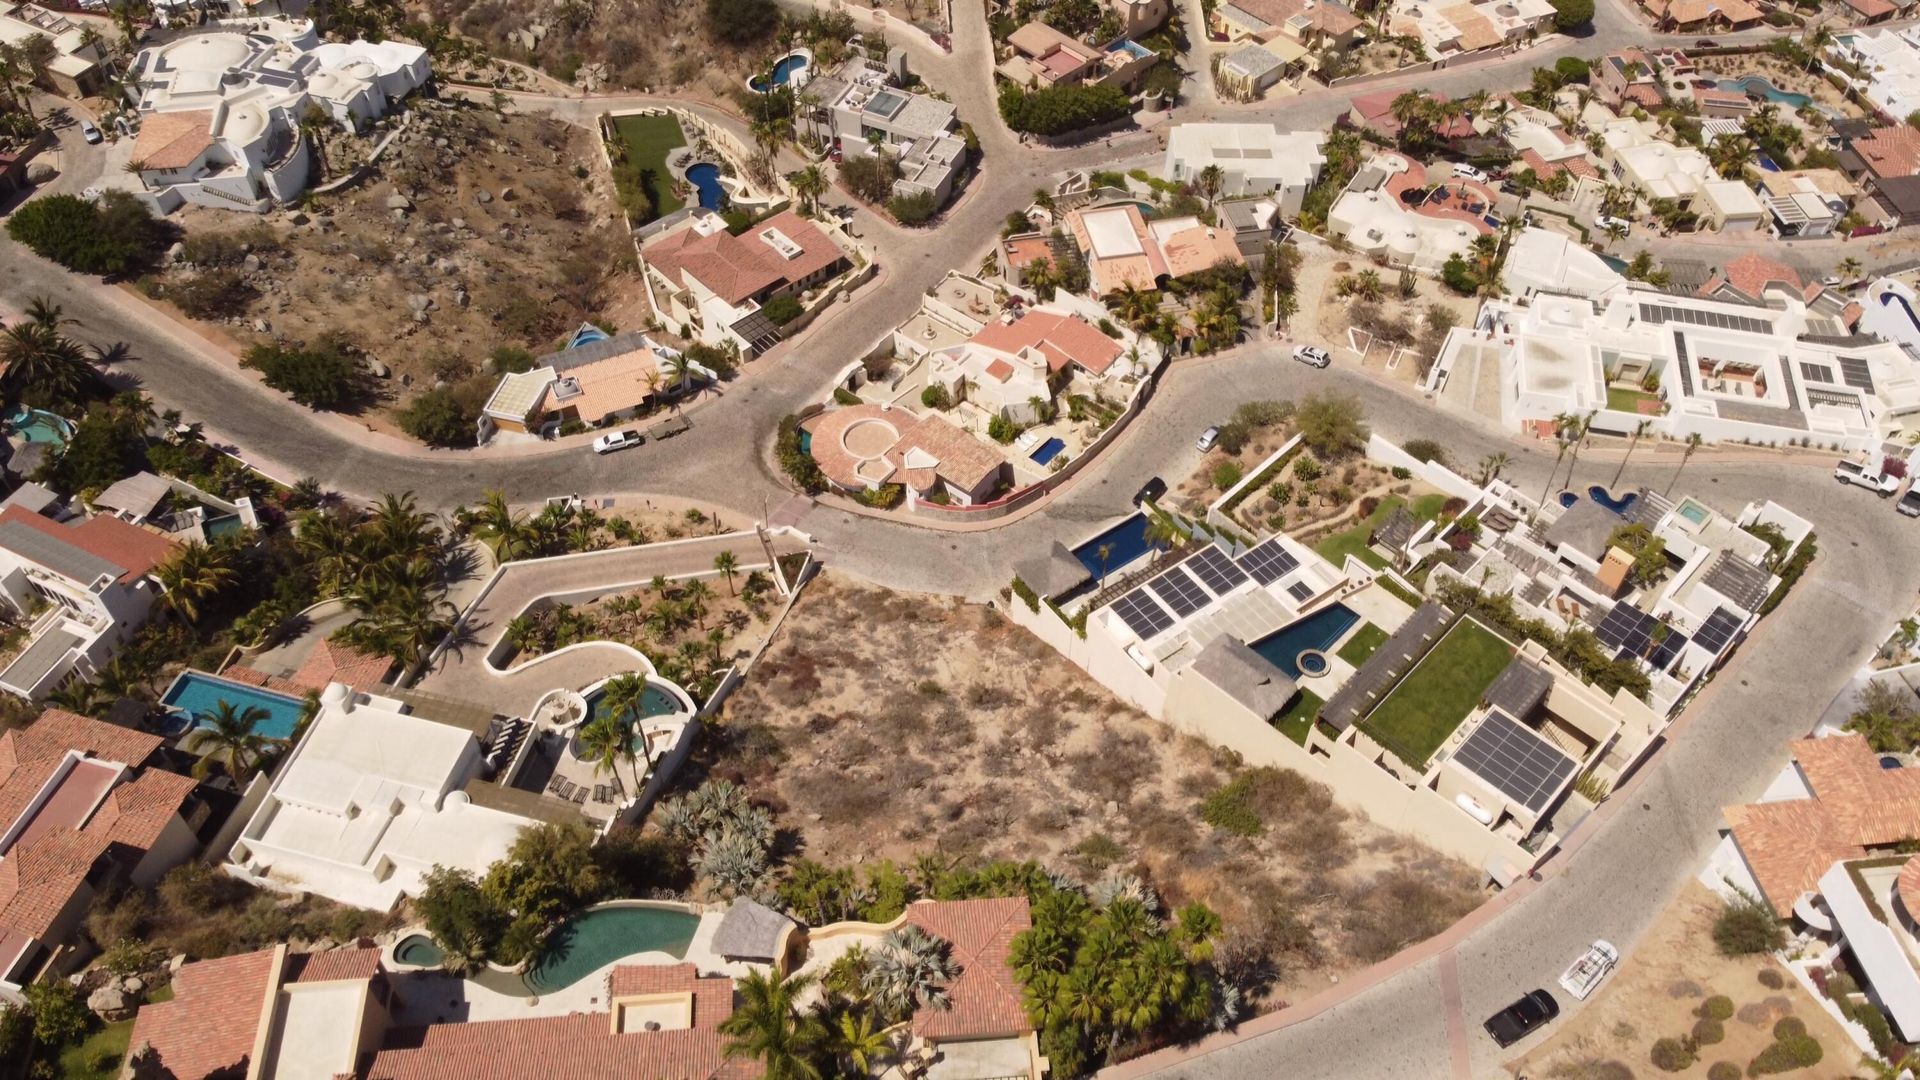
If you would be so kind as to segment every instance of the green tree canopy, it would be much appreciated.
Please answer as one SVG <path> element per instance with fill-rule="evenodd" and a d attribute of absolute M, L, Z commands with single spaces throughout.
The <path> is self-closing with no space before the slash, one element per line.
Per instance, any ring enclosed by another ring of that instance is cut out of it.
<path fill-rule="evenodd" d="M 1565 33 L 1579 32 L 1590 28 L 1595 12 L 1594 0 L 1551 0 L 1556 14 L 1554 20 L 1556 30 Z"/>

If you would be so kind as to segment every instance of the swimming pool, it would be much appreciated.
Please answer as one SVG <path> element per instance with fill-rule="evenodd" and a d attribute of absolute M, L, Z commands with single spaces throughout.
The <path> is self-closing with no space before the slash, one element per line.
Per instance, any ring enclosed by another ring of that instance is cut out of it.
<path fill-rule="evenodd" d="M 1029 455 L 1032 461 L 1040 465 L 1047 465 L 1063 450 L 1065 445 L 1063 439 L 1056 437 L 1050 437 Z"/>
<path fill-rule="evenodd" d="M 25 442 L 65 445 L 72 433 L 72 424 L 63 418 L 46 410 L 32 409 L 20 404 L 5 419 L 16 434 Z"/>
<path fill-rule="evenodd" d="M 1637 493 L 1629 493 L 1617 499 L 1612 497 L 1605 487 L 1598 485 L 1591 485 L 1587 490 L 1588 497 L 1615 514 L 1624 515 L 1637 499 Z"/>
<path fill-rule="evenodd" d="M 1250 645 L 1252 649 L 1294 679 L 1300 678 L 1302 673 L 1297 661 L 1301 653 L 1309 651 L 1324 652 L 1360 620 L 1358 614 L 1346 605 L 1335 603 L 1295 622 Z"/>
<path fill-rule="evenodd" d="M 662 715 L 670 715 L 683 711 L 681 703 L 668 691 L 649 680 L 643 695 L 640 708 L 640 718 Z M 585 698 L 590 711 L 590 721 L 603 719 L 609 712 L 604 705 L 604 688 L 587 694 Z"/>
<path fill-rule="evenodd" d="M 559 991 L 621 958 L 644 952 L 664 952 L 677 959 L 683 959 L 699 925 L 701 916 L 681 909 L 646 906 L 617 906 L 589 910 L 553 931 L 537 962 L 525 974 L 526 986 L 537 995 Z"/>
<path fill-rule="evenodd" d="M 246 527 L 237 514 L 230 514 L 206 520 L 203 524 L 203 529 L 208 539 L 216 539 L 223 536 L 240 533 Z"/>
<path fill-rule="evenodd" d="M 717 165 L 709 163 L 698 163 L 687 168 L 685 175 L 687 182 L 694 186 L 698 193 L 698 202 L 701 207 L 710 210 L 719 210 L 725 206 L 727 199 L 725 190 L 719 181 L 720 171 Z"/>
<path fill-rule="evenodd" d="M 178 676 L 161 700 L 162 705 L 197 723 L 206 715 L 213 713 L 221 702 L 227 702 L 239 713 L 252 706 L 264 710 L 268 715 L 257 723 L 254 733 L 273 739 L 286 740 L 292 737 L 304 710 L 304 702 L 300 699 L 190 669 Z"/>
<path fill-rule="evenodd" d="M 1709 518 L 1711 512 L 1705 507 L 1689 499 L 1684 501 L 1677 509 L 1678 515 L 1696 525 L 1705 525 Z"/>
<path fill-rule="evenodd" d="M 1558 498 L 1559 504 L 1564 508 L 1570 508 L 1578 502 L 1580 497 L 1577 493 L 1569 490 L 1564 490 L 1559 493 Z"/>
<path fill-rule="evenodd" d="M 808 55 L 796 51 L 783 57 L 775 63 L 772 74 L 773 84 L 780 86 L 789 85 L 795 73 L 807 67 L 809 63 Z M 756 92 L 765 93 L 769 89 L 765 76 L 757 75 L 750 79 L 749 84 Z"/>
<path fill-rule="evenodd" d="M 413 934 L 402 939 L 396 944 L 394 958 L 398 963 L 420 967 L 438 967 L 444 962 L 444 953 L 428 934 Z"/>
<path fill-rule="evenodd" d="M 1810 104 L 1812 100 L 1808 95 L 1780 90 L 1767 79 L 1760 76 L 1746 76 L 1741 78 L 1720 80 L 1717 85 L 1718 89 L 1746 94 L 1763 96 L 1769 101 L 1785 105 L 1792 109 L 1797 110 Z"/>
<path fill-rule="evenodd" d="M 1073 555 L 1097 578 L 1112 573 L 1147 555 L 1151 551 L 1165 549 L 1148 542 L 1146 537 L 1149 521 L 1146 514 L 1135 514 L 1073 549 Z M 1103 545 L 1109 549 L 1104 565 L 1099 550 Z"/>

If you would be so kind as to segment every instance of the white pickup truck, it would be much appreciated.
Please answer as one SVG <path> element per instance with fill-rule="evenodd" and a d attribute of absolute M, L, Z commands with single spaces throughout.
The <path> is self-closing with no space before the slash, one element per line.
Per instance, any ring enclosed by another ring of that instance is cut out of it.
<path fill-rule="evenodd" d="M 1605 940 L 1596 940 L 1560 977 L 1560 985 L 1579 999 L 1585 999 L 1604 979 L 1618 963 L 1619 955 L 1615 948 Z"/>
<path fill-rule="evenodd" d="M 1884 471 L 1876 464 L 1861 463 L 1850 459 L 1843 459 L 1835 466 L 1834 477 L 1841 483 L 1864 487 L 1884 498 L 1891 496 L 1900 487 L 1901 479 Z"/>

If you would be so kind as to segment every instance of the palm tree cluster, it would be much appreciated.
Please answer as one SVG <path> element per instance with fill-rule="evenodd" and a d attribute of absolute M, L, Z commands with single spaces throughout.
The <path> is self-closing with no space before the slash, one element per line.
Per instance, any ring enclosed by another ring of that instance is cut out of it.
<path fill-rule="evenodd" d="M 597 550 L 608 546 L 608 537 L 620 544 L 646 544 L 653 540 L 648 528 L 621 518 L 609 519 L 594 509 L 567 502 L 549 504 L 533 516 L 512 508 L 502 490 L 488 490 L 478 508 L 458 508 L 452 516 L 455 526 L 485 542 L 499 562 Z M 664 363 L 671 370 L 678 363 L 678 381 L 686 380 L 684 358 L 668 358 Z"/>
<path fill-rule="evenodd" d="M 31 299 L 22 318 L 0 330 L 0 364 L 5 365 L 0 377 L 0 405 L 9 409 L 20 404 L 56 408 L 78 404 L 94 384 L 102 354 L 67 337 L 63 328 L 73 321 L 64 317 L 62 308 L 43 297 Z"/>
<path fill-rule="evenodd" d="M 343 596 L 358 618 L 334 635 L 337 640 L 369 652 L 395 657 L 409 664 L 415 663 L 451 629 L 455 609 L 446 597 L 447 536 L 431 515 L 418 509 L 411 493 L 385 496 L 371 512 L 355 523 L 325 510 L 304 514 L 297 525 L 296 544 L 317 577 L 323 594 Z"/>
<path fill-rule="evenodd" d="M 285 745 L 285 740 L 268 737 L 257 733 L 257 725 L 270 716 L 265 709 L 254 705 L 238 709 L 230 702 L 220 699 L 211 710 L 195 716 L 196 725 L 182 741 L 183 749 L 202 756 L 192 769 L 196 777 L 205 778 L 217 767 L 223 770 L 235 785 L 243 788 L 274 749 Z"/>
<path fill-rule="evenodd" d="M 1467 99 L 1453 100 L 1436 99 L 1419 90 L 1407 90 L 1394 98 L 1389 106 L 1390 115 L 1399 126 L 1398 138 L 1402 147 L 1412 152 L 1422 152 L 1432 149 L 1441 139 L 1441 132 L 1445 131 L 1457 120 L 1474 115 L 1485 106 L 1489 95 L 1484 90 Z"/>
<path fill-rule="evenodd" d="M 620 640 L 657 656 L 656 665 L 662 675 L 704 696 L 710 690 L 709 683 L 725 665 L 728 637 L 748 625 L 749 611 L 730 609 L 710 621 L 717 595 L 704 580 L 675 581 L 659 576 L 641 589 L 607 598 L 595 607 L 581 608 L 564 603 L 534 608 L 508 621 L 503 634 L 516 652 L 532 657 L 585 641 Z M 741 594 L 756 616 L 763 614 L 761 596 L 771 585 L 763 573 L 750 574 Z M 716 557 L 715 570 L 728 579 L 730 592 L 738 572 L 737 558 L 728 550 Z"/>

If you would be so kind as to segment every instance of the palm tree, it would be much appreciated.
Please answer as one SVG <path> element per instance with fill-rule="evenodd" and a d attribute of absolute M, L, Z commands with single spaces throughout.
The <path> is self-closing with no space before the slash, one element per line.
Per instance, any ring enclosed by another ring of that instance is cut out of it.
<path fill-rule="evenodd" d="M 0 364 L 4 364 L 4 373 L 0 373 L 0 404 L 11 407 L 21 404 L 55 404 L 79 399 L 95 377 L 95 368 L 85 348 L 59 332 L 58 322 L 46 322 L 31 317 L 0 330 Z M 59 308 L 51 308 L 57 320 Z"/>
<path fill-rule="evenodd" d="M 644 757 L 650 776 L 655 766 L 650 743 L 641 728 L 645 697 L 648 687 L 644 678 L 636 673 L 629 672 L 610 679 L 603 688 L 602 702 L 608 717 L 617 719 L 623 735 L 622 753 L 633 775 L 635 794 L 639 794 L 642 776 L 637 771 L 638 757 Z"/>
<path fill-rule="evenodd" d="M 850 1009 L 839 1013 L 837 1026 L 832 1033 L 832 1042 L 835 1054 L 844 1060 L 851 1075 L 867 1076 L 872 1074 L 876 1062 L 892 1048 L 884 1031 L 874 1029 L 872 1015 L 867 1012 L 858 1012 Z"/>
<path fill-rule="evenodd" d="M 737 558 L 731 550 L 723 550 L 714 558 L 713 569 L 724 577 L 729 585 L 730 595 L 737 595 L 734 586 L 734 579 L 737 572 Z"/>
<path fill-rule="evenodd" d="M 188 541 L 156 569 L 156 575 L 164 590 L 160 601 L 166 608 L 177 613 L 190 623 L 197 622 L 200 606 L 205 601 L 217 595 L 236 580 L 237 572 L 227 564 L 221 554 L 200 541 Z"/>
<path fill-rule="evenodd" d="M 1557 449 L 1556 460 L 1543 486 L 1542 496 L 1539 501 L 1542 508 L 1546 506 L 1548 495 L 1561 462 L 1565 459 L 1569 446 L 1567 436 L 1568 426 L 1574 418 L 1569 414 L 1562 413 L 1556 415 L 1553 419 Z"/>
<path fill-rule="evenodd" d="M 1682 459 L 1673 477 L 1670 481 L 1665 493 L 1670 494 L 1682 471 L 1695 450 L 1700 446 L 1703 440 L 1698 432 L 1689 434 L 1685 442 Z"/>
<path fill-rule="evenodd" d="M 1863 267 L 1859 259 L 1850 255 L 1840 261 L 1836 268 L 1843 282 L 1854 280 L 1861 274 Z"/>
<path fill-rule="evenodd" d="M 1632 434 L 1629 446 L 1622 459 L 1610 486 L 1617 488 L 1625 467 L 1637 443 L 1650 426 L 1651 420 L 1643 420 L 1638 422 Z"/>
<path fill-rule="evenodd" d="M 1100 561 L 1100 585 L 1104 587 L 1109 559 L 1113 552 L 1113 545 L 1104 542 L 1095 549 Z"/>
<path fill-rule="evenodd" d="M 776 968 L 765 974 L 753 970 L 736 985 L 739 1004 L 718 1026 L 728 1040 L 724 1050 L 726 1057 L 758 1059 L 763 1065 L 766 1080 L 820 1080 L 822 1072 L 815 1058 L 827 1042 L 827 1028 L 817 1015 L 799 1012 L 796 1002 L 801 993 L 815 982 L 813 975 L 785 975 Z"/>
<path fill-rule="evenodd" d="M 682 592 L 682 598 L 702 631 L 705 631 L 704 618 L 706 612 L 706 602 L 712 598 L 713 594 L 710 588 L 703 580 L 696 579 L 687 583 Z"/>
<path fill-rule="evenodd" d="M 335 515 L 322 511 L 312 511 L 301 516 L 295 532 L 295 545 L 313 566 L 320 577 L 324 592 L 330 595 L 353 586 L 361 560 L 360 543 L 352 529 Z"/>
<path fill-rule="evenodd" d="M 539 628 L 532 618 L 523 615 L 512 618 L 504 626 L 503 637 L 515 651 L 525 651 L 535 642 Z"/>
<path fill-rule="evenodd" d="M 1512 463 L 1510 455 L 1504 452 L 1495 452 L 1482 458 L 1479 464 L 1478 484 L 1483 487 L 1499 476 L 1502 471 Z"/>
<path fill-rule="evenodd" d="M 215 765 L 221 765 L 236 785 L 244 786 L 268 748 L 280 741 L 258 734 L 255 730 L 259 722 L 269 717 L 268 711 L 258 706 L 248 706 L 238 711 L 230 701 L 218 700 L 214 709 L 196 716 L 197 725 L 182 742 L 183 748 L 202 757 L 192 770 L 197 777 L 207 776 Z"/>
<path fill-rule="evenodd" d="M 1576 417 L 1572 420 L 1569 431 L 1572 443 L 1571 454 L 1566 481 L 1566 487 L 1573 487 L 1573 477 L 1582 445 L 1589 434 L 1595 411 L 1591 411 L 1583 417 Z"/>
<path fill-rule="evenodd" d="M 314 158 L 317 162 L 321 180 L 325 181 L 329 175 L 329 167 L 327 155 L 327 138 L 334 126 L 331 116 L 317 104 L 310 104 L 298 123 L 298 132 L 314 143 Z"/>
<path fill-rule="evenodd" d="M 589 721 L 579 731 L 579 744 L 582 757 L 592 764 L 595 774 L 617 775 L 617 766 L 620 761 L 631 757 L 632 733 L 628 724 L 622 722 L 621 715 L 610 712 Z"/>
<path fill-rule="evenodd" d="M 102 687 L 74 673 L 47 697 L 48 704 L 73 713 L 97 718 L 105 713 L 114 703 L 114 698 Z"/>
<path fill-rule="evenodd" d="M 874 953 L 862 979 L 862 988 L 885 1017 L 902 1018 L 920 1008 L 944 1011 L 953 1006 L 945 987 L 960 974 L 960 966 L 951 958 L 951 944 L 916 925 L 907 924 L 888 932 L 882 939 L 882 948 Z"/>
<path fill-rule="evenodd" d="M 1197 178 L 1199 186 L 1206 199 L 1209 210 L 1213 209 L 1215 201 L 1223 188 L 1225 180 L 1224 170 L 1218 164 L 1209 164 L 1200 171 Z"/>
<path fill-rule="evenodd" d="M 809 213 L 816 212 L 819 197 L 827 191 L 829 185 L 824 171 L 817 165 L 809 165 L 798 171 L 788 175 L 788 179 Z"/>
<path fill-rule="evenodd" d="M 1142 288 L 1129 281 L 1109 298 L 1109 305 L 1129 327 L 1137 331 L 1145 327 L 1157 314 L 1159 307 L 1158 297 L 1154 291 Z"/>

